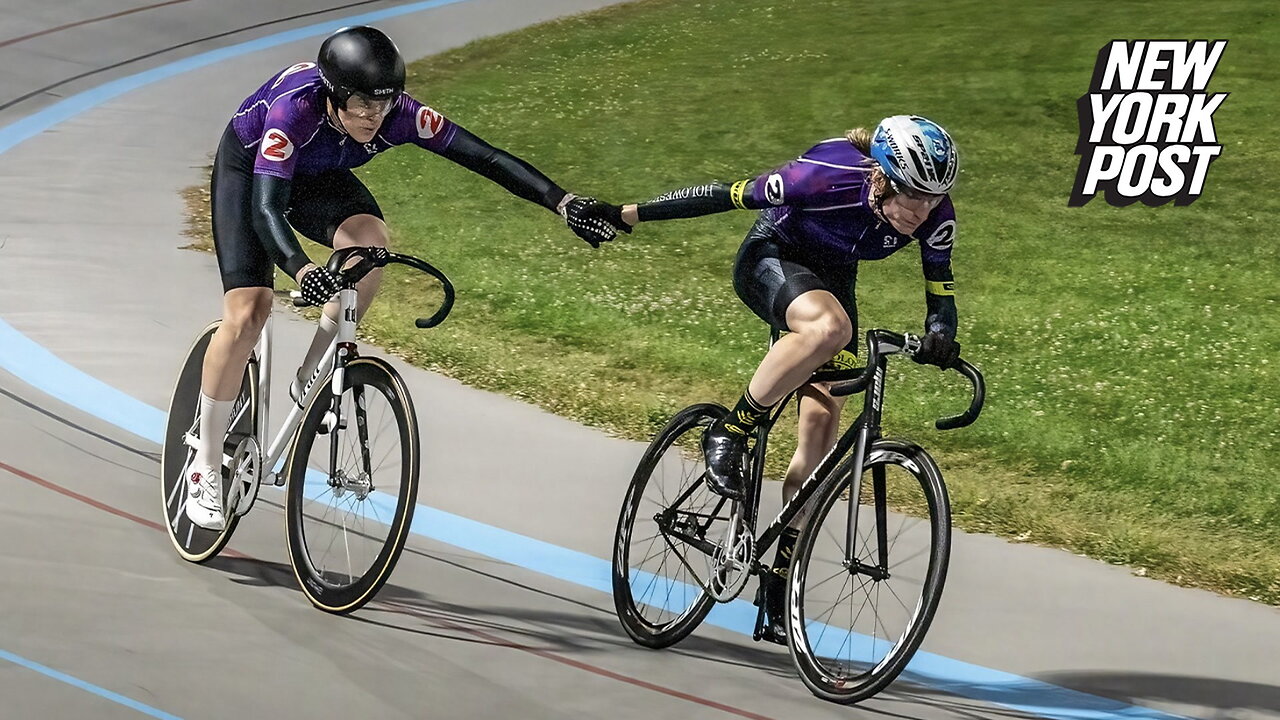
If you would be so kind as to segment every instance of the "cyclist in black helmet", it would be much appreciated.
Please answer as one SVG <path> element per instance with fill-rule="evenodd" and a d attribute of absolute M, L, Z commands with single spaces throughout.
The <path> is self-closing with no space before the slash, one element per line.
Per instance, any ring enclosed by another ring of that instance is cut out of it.
<path fill-rule="evenodd" d="M 338 290 L 337 279 L 325 268 L 311 264 L 292 231 L 335 249 L 353 246 L 387 246 L 388 232 L 377 202 L 351 170 L 396 145 L 413 143 L 489 178 L 513 194 L 558 213 L 574 233 L 594 246 L 614 238 L 614 229 L 604 221 L 581 214 L 590 200 L 566 192 L 530 164 L 489 144 L 404 92 L 405 64 L 395 44 L 378 29 L 363 26 L 343 28 L 324 40 L 316 62 L 301 62 L 276 73 L 242 103 L 223 134 L 215 159 L 211 185 L 213 237 L 224 290 L 223 319 L 206 352 L 200 401 L 199 446 L 184 474 L 191 483 L 185 511 L 196 526 L 220 530 L 225 523 L 220 498 L 222 438 L 226 431 L 244 367 L 271 310 L 274 264 L 297 281 L 305 299 L 326 309 L 296 385 L 307 381 L 336 330 L 336 303 L 328 303 Z M 381 271 L 373 271 L 359 284 L 359 312 L 362 316 L 380 285 Z"/>

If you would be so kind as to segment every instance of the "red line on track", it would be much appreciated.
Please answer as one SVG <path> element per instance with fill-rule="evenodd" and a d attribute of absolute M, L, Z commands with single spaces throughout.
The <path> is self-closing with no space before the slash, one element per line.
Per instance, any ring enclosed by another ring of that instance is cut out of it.
<path fill-rule="evenodd" d="M 52 482 L 26 472 L 0 461 L 0 470 L 4 470 L 19 477 L 45 488 L 86 504 L 90 506 L 136 523 L 157 531 L 164 531 L 164 526 L 160 524 L 111 506 Z M 251 559 L 250 557 L 232 549 L 226 547 L 221 554 L 240 559 Z"/>
<path fill-rule="evenodd" d="M 0 42 L 0 48 L 34 38 L 58 32 L 64 30 L 92 23 L 120 17 L 156 8 L 183 3 L 191 0 L 167 0 L 167 1 L 110 14 L 98 17 L 86 19 L 39 31 Z"/>
<path fill-rule="evenodd" d="M 11 466 L 0 461 L 0 468 L 12 474 L 45 488 L 89 505 L 95 508 L 132 521 L 158 531 L 163 531 L 165 526 L 132 514 L 101 502 Z"/>
<path fill-rule="evenodd" d="M 628 676 L 548 651 L 509 641 L 481 630 L 469 627 L 420 609 L 393 602 L 375 602 L 370 605 L 393 612 L 411 615 L 425 619 L 440 628 L 469 633 L 492 644 L 517 650 L 601 676 L 746 718 L 754 720 L 773 720 L 761 715 Z"/>
<path fill-rule="evenodd" d="M 773 720 L 768 717 L 619 673 L 552 652 L 517 643 L 439 616 L 432 613 L 393 602 L 375 601 L 368 607 L 425 619 L 438 627 L 468 633 L 495 645 L 528 653 L 561 664 L 641 688 L 752 720 Z M 165 531 L 164 526 L 79 493 L 19 469 L 0 461 L 0 469 L 40 486 L 98 509 L 157 531 Z M 252 556 L 241 553 L 228 547 L 220 554 L 241 559 L 258 560 Z"/>

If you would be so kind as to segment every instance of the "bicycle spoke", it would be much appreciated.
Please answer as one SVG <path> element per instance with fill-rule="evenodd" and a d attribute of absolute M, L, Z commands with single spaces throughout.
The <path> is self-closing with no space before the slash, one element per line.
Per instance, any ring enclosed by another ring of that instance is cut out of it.
<path fill-rule="evenodd" d="M 373 503 L 370 503 L 370 510 L 372 511 L 375 521 L 385 525 L 389 525 L 390 523 L 383 521 L 377 510 L 377 505 Z"/>
<path fill-rule="evenodd" d="M 347 552 L 347 578 L 348 582 L 352 579 L 351 552 L 351 543 L 348 542 L 347 531 L 347 520 L 349 513 L 342 518 L 342 549 Z"/>
<path fill-rule="evenodd" d="M 853 602 L 849 603 L 850 611 L 850 621 L 849 625 L 850 631 L 857 627 L 858 620 L 860 620 L 864 611 L 866 610 L 870 596 L 866 589 L 865 584 L 861 584 L 858 589 L 862 591 L 866 599 L 859 605 L 856 615 L 853 612 Z M 853 596 L 852 591 L 849 598 L 852 602 Z M 872 610 L 873 615 L 876 613 Z M 874 633 L 870 634 L 874 637 Z"/>
<path fill-rule="evenodd" d="M 658 545 L 658 550 L 651 553 L 641 560 L 638 566 L 642 568 L 646 563 L 661 554 L 665 557 L 666 551 L 670 549 L 665 545 Z M 657 537 L 651 543 L 651 547 L 657 544 Z"/>
<path fill-rule="evenodd" d="M 387 461 L 391 459 L 392 453 L 397 449 L 395 446 L 389 445 L 386 451 L 377 461 L 376 463 L 371 463 L 372 465 L 371 472 L 376 472 L 382 470 Z"/>
<path fill-rule="evenodd" d="M 815 648 L 820 647 L 825 636 L 826 630 L 830 625 L 829 623 L 821 622 L 821 630 L 817 639 L 817 642 L 813 643 Z M 838 604 L 833 603 L 830 609 L 826 614 L 825 612 L 825 617 L 830 617 L 834 612 Z M 824 615 L 819 615 L 818 617 L 819 621 Z M 847 578 L 846 581 L 847 582 L 852 578 Z"/>
<path fill-rule="evenodd" d="M 636 599 L 640 604 L 649 604 L 648 599 L 653 591 L 658 579 L 658 575 L 653 573 L 648 573 L 649 577 L 648 583 Z"/>
<path fill-rule="evenodd" d="M 883 620 L 878 612 L 873 611 L 875 622 L 880 628 L 885 641 L 891 641 L 897 639 L 891 635 Z M 878 585 L 877 585 L 876 591 L 877 601 L 880 593 Z M 876 637 L 873 633 L 873 638 Z"/>
<path fill-rule="evenodd" d="M 849 577 L 849 572 L 843 568 L 840 568 L 839 570 L 823 580 L 815 584 L 806 592 L 810 592 L 839 577 Z"/>
<path fill-rule="evenodd" d="M 909 613 L 911 612 L 911 608 L 897 593 L 889 583 L 880 583 L 891 593 L 898 602 L 901 607 Z"/>
<path fill-rule="evenodd" d="M 671 591 L 674 585 L 671 581 L 666 584 L 666 591 L 663 609 L 667 610 L 671 607 L 670 602 Z M 666 560 L 664 556 L 663 568 L 665 571 Z"/>
<path fill-rule="evenodd" d="M 664 534 L 661 530 L 653 534 L 649 535 L 642 538 L 637 539 L 633 539 L 632 543 L 637 543 L 650 542 L 662 536 Z"/>
<path fill-rule="evenodd" d="M 320 557 L 322 561 L 328 557 L 331 549 L 339 536 L 339 533 L 334 532 L 330 534 L 329 544 L 325 548 Z M 339 517 L 339 522 L 343 522 L 344 518 Z M 323 567 L 317 567 L 317 569 L 323 571 Z"/>
<path fill-rule="evenodd" d="M 667 557 L 664 555 L 656 572 L 650 573 L 651 577 L 649 586 L 645 595 L 647 604 L 652 607 L 661 611 L 665 611 L 665 607 L 659 607 L 646 599 L 652 597 L 652 593 L 659 587 L 659 581 L 665 581 L 665 571 L 667 563 Z"/>
<path fill-rule="evenodd" d="M 842 604 L 844 600 L 852 599 L 853 595 L 856 593 L 857 589 L 852 587 L 853 581 L 853 575 L 846 575 L 846 581 L 841 587 L 841 591 L 837 594 L 837 598 L 830 603 L 831 607 L 824 615 L 830 618 Z M 844 591 L 848 588 L 848 592 Z M 823 615 L 818 616 L 823 618 Z"/>

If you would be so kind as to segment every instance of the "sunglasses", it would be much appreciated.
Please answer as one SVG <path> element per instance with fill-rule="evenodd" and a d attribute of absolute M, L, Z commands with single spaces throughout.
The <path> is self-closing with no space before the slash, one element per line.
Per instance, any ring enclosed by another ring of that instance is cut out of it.
<path fill-rule="evenodd" d="M 934 203 L 939 202 L 944 196 L 940 194 L 935 194 L 920 192 L 913 189 L 901 186 L 891 179 L 887 178 L 889 187 L 893 194 L 900 195 L 912 200 L 923 201 Z"/>
<path fill-rule="evenodd" d="M 354 94 L 348 99 L 344 112 L 360 119 L 383 118 L 389 113 L 395 102 L 396 98 L 386 98 L 376 99 Z"/>

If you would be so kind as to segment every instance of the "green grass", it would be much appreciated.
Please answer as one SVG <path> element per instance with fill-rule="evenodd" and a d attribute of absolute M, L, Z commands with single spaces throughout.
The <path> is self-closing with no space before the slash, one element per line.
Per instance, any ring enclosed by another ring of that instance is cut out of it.
<path fill-rule="evenodd" d="M 929 446 L 949 476 L 959 526 L 1072 549 L 1167 579 L 1280 604 L 1280 483 L 1278 478 L 1280 326 L 1276 239 L 1280 154 L 1267 127 L 1280 110 L 1272 72 L 1280 62 L 1277 10 L 1258 2 L 955 2 L 926 12 L 914 4 L 855 7 L 845 0 L 648 0 L 475 43 L 411 66 L 410 92 L 486 139 L 532 162 L 568 188 L 619 201 L 641 200 L 676 186 L 744 177 L 790 160 L 817 140 L 905 111 L 941 121 L 958 141 L 964 168 L 954 197 L 960 223 L 954 261 L 964 354 L 986 373 L 990 400 L 979 423 L 946 435 L 931 430 L 931 419 L 962 408 L 966 395 L 958 378 L 898 362 L 890 382 L 887 430 Z M 417 279 L 395 279 L 366 322 L 368 334 L 420 364 L 631 438 L 644 439 L 678 406 L 700 400 L 732 401 L 764 352 L 765 329 L 735 297 L 729 280 L 734 251 L 754 217 L 746 212 L 642 226 L 633 235 L 593 253 L 547 213 L 428 153 L 402 149 L 361 171 L 384 208 L 399 249 L 427 257 L 451 275 L 460 290 L 456 313 L 443 327 L 426 333 L 411 331 L 406 319 L 430 302 Z M 1098 48 L 1113 38 L 1229 38 L 1210 90 L 1232 93 L 1214 118 L 1224 152 L 1211 168 L 1204 196 L 1189 207 L 1109 207 L 1100 196 L 1083 209 L 1066 207 L 1076 168 L 1076 99 L 1086 91 Z M 924 318 L 918 255 L 910 250 L 860 269 L 861 325 L 916 331 Z"/>

